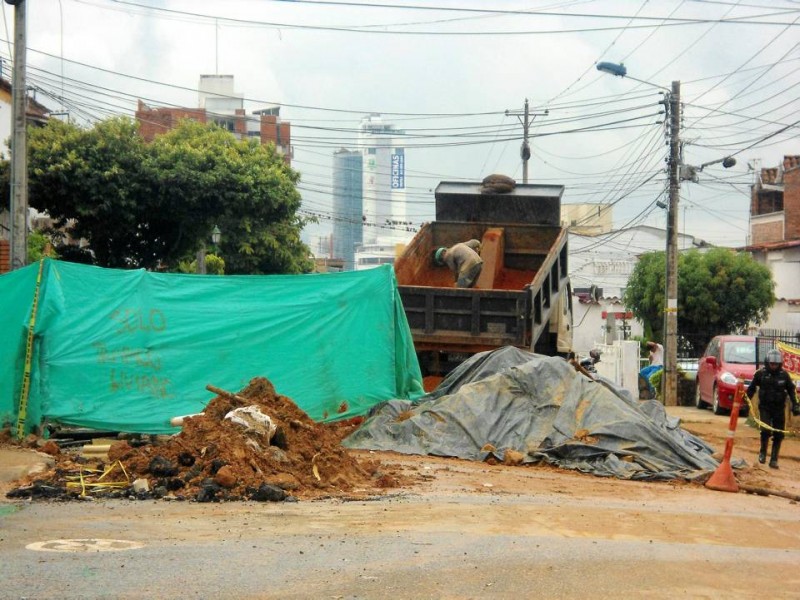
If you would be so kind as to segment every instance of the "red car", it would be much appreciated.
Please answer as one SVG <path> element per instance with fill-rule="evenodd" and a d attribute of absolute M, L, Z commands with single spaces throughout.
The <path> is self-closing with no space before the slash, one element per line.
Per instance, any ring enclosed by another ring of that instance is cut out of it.
<path fill-rule="evenodd" d="M 756 340 L 754 336 L 731 335 L 722 335 L 712 339 L 699 361 L 696 379 L 696 388 L 695 405 L 701 409 L 710 405 L 714 413 L 719 415 L 732 409 L 734 396 L 739 378 L 743 378 L 745 387 L 749 385 L 758 366 L 756 362 Z M 747 416 L 749 407 L 746 402 L 740 407 L 740 415 Z"/>

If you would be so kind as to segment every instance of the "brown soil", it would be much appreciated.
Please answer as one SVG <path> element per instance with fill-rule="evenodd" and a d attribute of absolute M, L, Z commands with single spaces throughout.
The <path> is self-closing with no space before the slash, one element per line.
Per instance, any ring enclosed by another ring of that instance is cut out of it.
<path fill-rule="evenodd" d="M 272 384 L 264 378 L 256 378 L 240 393 L 220 395 L 211 400 L 202 415 L 186 418 L 181 432 L 164 443 L 133 447 L 126 441 L 113 444 L 108 453 L 109 465 L 121 461 L 130 479 L 147 479 L 151 490 L 161 487 L 161 496 L 166 490 L 177 497 L 222 500 L 248 499 L 264 484 L 277 487 L 297 498 L 313 498 L 325 496 L 367 496 L 408 483 L 407 479 L 377 461 L 366 458 L 356 459 L 339 444 L 361 421 L 354 419 L 330 425 L 317 424 L 288 397 L 277 394 Z M 262 434 L 225 419 L 225 415 L 233 409 L 252 405 L 270 417 L 278 429 L 270 441 Z M 78 464 L 77 456 L 67 453 L 57 454 L 55 470 L 35 476 L 34 480 L 63 485 L 66 479 L 88 465 Z M 107 479 L 121 478 L 118 472 Z"/>
<path fill-rule="evenodd" d="M 249 491 L 265 483 L 276 485 L 299 499 L 337 498 L 356 499 L 412 491 L 424 494 L 434 489 L 439 492 L 529 493 L 532 485 L 540 492 L 552 486 L 554 493 L 584 496 L 608 496 L 609 502 L 619 497 L 621 488 L 626 495 L 636 488 L 647 494 L 657 489 L 686 490 L 686 502 L 706 501 L 712 507 L 718 495 L 694 496 L 702 484 L 679 481 L 647 483 L 610 480 L 544 466 L 520 466 L 498 465 L 427 456 L 410 456 L 387 452 L 354 451 L 342 448 L 339 442 L 363 422 L 359 418 L 323 425 L 315 423 L 287 397 L 276 394 L 272 385 L 266 379 L 254 379 L 249 386 L 234 396 L 217 396 L 207 407 L 204 416 L 188 419 L 182 432 L 165 443 L 133 448 L 123 441 L 112 447 L 110 458 L 121 460 L 131 478 L 146 478 L 152 487 L 169 485 L 171 481 L 183 481 L 183 487 L 170 491 L 177 497 L 195 499 L 205 480 L 214 480 L 220 470 L 233 480 L 231 487 L 220 490 L 216 500 L 247 498 Z M 743 486 L 748 485 L 800 495 L 800 439 L 795 435 L 786 436 L 781 453 L 780 469 L 771 469 L 757 463 L 758 431 L 742 419 L 737 427 L 733 458 L 747 460 L 747 466 L 736 469 L 736 479 Z M 708 441 L 721 457 L 726 441 L 729 418 L 690 407 L 670 407 L 669 413 L 680 418 L 682 427 Z M 265 443 L 222 417 L 232 408 L 256 404 L 285 432 L 285 450 Z M 35 480 L 63 487 L 68 477 L 99 464 L 97 460 L 86 461 L 72 451 L 63 451 L 55 457 L 55 468 L 21 481 L 0 485 L 0 494 Z M 149 464 L 157 455 L 178 466 L 178 473 L 168 477 L 152 475 Z M 10 445 L 10 431 L 0 431 L 0 443 Z M 192 456 L 194 465 L 180 465 L 181 454 Z M 40 445 L 29 439 L 27 446 Z M 253 442 L 263 448 L 259 452 Z M 217 469 L 226 462 L 226 469 Z"/>

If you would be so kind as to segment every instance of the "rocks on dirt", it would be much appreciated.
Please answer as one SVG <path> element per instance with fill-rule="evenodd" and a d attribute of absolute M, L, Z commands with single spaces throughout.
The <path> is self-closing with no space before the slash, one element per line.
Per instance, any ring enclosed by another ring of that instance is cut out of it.
<path fill-rule="evenodd" d="M 159 436 L 149 444 L 134 446 L 129 439 L 112 444 L 108 452 L 108 465 L 120 463 L 130 481 L 147 481 L 149 489 L 140 484 L 136 491 L 129 485 L 123 491 L 95 488 L 91 494 L 97 497 L 160 497 L 206 502 L 236 500 L 277 501 L 343 495 L 371 495 L 387 487 L 396 487 L 402 483 L 400 476 L 385 472 L 378 461 L 358 462 L 339 442 L 361 420 L 329 426 L 316 423 L 289 398 L 278 394 L 266 378 L 254 378 L 246 388 L 235 394 L 223 393 L 212 399 L 202 414 L 184 418 L 182 432 L 170 437 Z M 57 488 L 66 496 L 76 496 L 74 491 L 68 493 L 64 482 L 68 476 L 74 476 L 88 461 L 61 452 L 54 470 L 44 475 L 27 497 L 53 497 Z M 275 427 L 271 440 L 224 417 L 241 406 L 253 406 L 270 418 Z"/>

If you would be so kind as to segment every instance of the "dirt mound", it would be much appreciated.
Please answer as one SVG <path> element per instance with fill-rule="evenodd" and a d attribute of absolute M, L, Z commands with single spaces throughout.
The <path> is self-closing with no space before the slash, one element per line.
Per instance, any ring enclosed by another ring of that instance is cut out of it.
<path fill-rule="evenodd" d="M 132 483 L 135 479 L 147 480 L 147 486 L 140 482 L 137 488 L 111 491 L 109 495 L 128 496 L 133 493 L 140 497 L 174 497 L 200 501 L 229 500 L 277 500 L 331 496 L 367 496 L 408 483 L 382 466 L 379 461 L 363 460 L 359 462 L 340 445 L 340 440 L 357 425 L 357 420 L 331 426 L 314 423 L 290 398 L 278 394 L 266 378 L 254 378 L 246 388 L 235 394 L 221 391 L 208 405 L 202 414 L 185 418 L 181 432 L 161 443 L 134 447 L 127 440 L 113 444 L 108 451 L 109 464 L 121 463 Z M 272 437 L 256 427 L 247 427 L 225 418 L 233 409 L 253 407 L 270 418 L 275 428 Z M 61 455 L 54 471 L 36 479 L 40 482 L 47 480 L 50 486 L 66 481 L 78 466 L 75 456 Z M 106 479 L 120 478 L 119 471 Z"/>

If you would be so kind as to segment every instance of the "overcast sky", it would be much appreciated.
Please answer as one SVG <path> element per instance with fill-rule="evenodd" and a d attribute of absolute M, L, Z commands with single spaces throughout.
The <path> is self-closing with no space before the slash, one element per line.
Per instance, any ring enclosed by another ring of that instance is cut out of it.
<path fill-rule="evenodd" d="M 664 227 L 665 211 L 655 204 L 666 197 L 666 149 L 659 88 L 680 80 L 685 112 L 683 121 L 684 163 L 698 165 L 734 154 L 738 165 L 725 171 L 720 164 L 704 168 L 697 183 L 683 182 L 680 207 L 680 230 L 719 245 L 746 244 L 750 185 L 756 168 L 777 166 L 786 154 L 800 154 L 797 119 L 800 112 L 800 3 L 788 0 L 698 1 L 544 1 L 440 0 L 390 3 L 238 0 L 28 0 L 28 85 L 36 88 L 38 100 L 82 123 L 116 114 L 133 115 L 137 97 L 152 105 L 196 106 L 199 74 L 232 74 L 249 111 L 271 103 L 282 104 L 281 116 L 292 123 L 295 168 L 300 171 L 305 209 L 330 216 L 331 156 L 337 147 L 353 147 L 361 116 L 374 111 L 406 131 L 406 178 L 409 218 L 418 223 L 433 218 L 433 189 L 440 180 L 479 180 L 489 173 L 504 173 L 523 181 L 519 150 L 523 132 L 518 113 L 528 97 L 533 115 L 528 181 L 565 185 L 564 202 L 613 202 L 615 227 L 642 224 Z M 8 78 L 14 19 L 13 7 L 3 3 L 4 29 L 0 51 Z M 594 68 L 598 61 L 624 62 L 629 76 L 655 85 L 601 73 Z M 315 233 L 326 231 L 325 219 Z"/>

